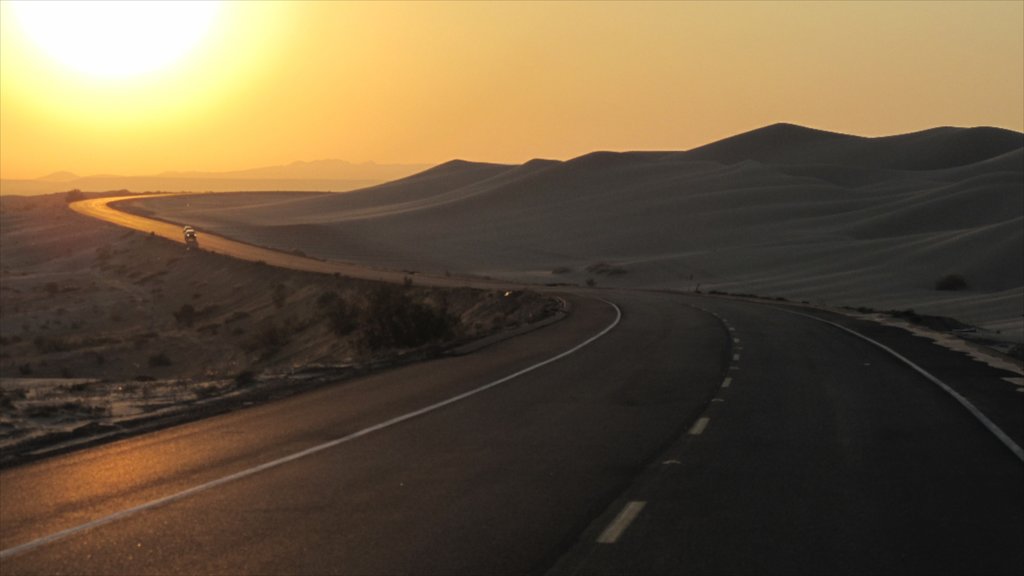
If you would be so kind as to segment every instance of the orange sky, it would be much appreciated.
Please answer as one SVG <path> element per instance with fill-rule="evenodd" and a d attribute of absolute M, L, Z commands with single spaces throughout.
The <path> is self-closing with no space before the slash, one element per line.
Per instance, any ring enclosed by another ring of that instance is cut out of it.
<path fill-rule="evenodd" d="M 0 24 L 0 178 L 35 178 L 61 169 L 81 174 L 148 174 L 171 170 L 231 170 L 325 158 L 391 163 L 437 163 L 453 158 L 520 163 L 534 157 L 565 159 L 595 150 L 685 149 L 779 120 L 861 135 L 897 134 L 940 125 L 989 125 L 1024 131 L 1024 2 L 838 3 L 422 3 L 226 2 L 218 9 L 205 37 L 174 64 L 134 76 L 93 76 L 52 59 L 27 34 L 11 3 L 4 0 Z M 88 18 L 78 18 L 75 25 L 89 31 Z"/>

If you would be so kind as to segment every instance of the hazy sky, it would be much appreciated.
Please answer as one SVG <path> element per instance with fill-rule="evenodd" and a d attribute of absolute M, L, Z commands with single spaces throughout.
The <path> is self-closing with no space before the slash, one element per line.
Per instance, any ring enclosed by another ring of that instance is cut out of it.
<path fill-rule="evenodd" d="M 34 14 L 3 1 L 0 40 L 0 178 L 35 178 L 62 169 L 81 174 L 147 174 L 170 170 L 230 170 L 325 158 L 391 163 L 436 163 L 454 158 L 519 163 L 534 157 L 565 159 L 595 150 L 686 149 L 779 120 L 860 135 L 889 135 L 943 125 L 989 125 L 1024 131 L 1024 2 L 649 3 L 433 3 L 229 2 L 180 19 L 158 14 L 156 28 L 146 28 L 145 14 L 93 17 L 110 6 L 68 17 Z M 156 52 L 190 37 L 197 43 L 166 53 Z"/>

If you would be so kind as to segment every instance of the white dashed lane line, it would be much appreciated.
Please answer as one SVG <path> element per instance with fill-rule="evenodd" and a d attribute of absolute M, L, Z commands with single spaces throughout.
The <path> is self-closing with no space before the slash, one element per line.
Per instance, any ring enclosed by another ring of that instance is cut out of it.
<path fill-rule="evenodd" d="M 636 518 L 646 505 L 645 501 L 630 501 L 620 512 L 597 538 L 597 543 L 606 544 L 612 544 L 616 542 L 622 534 Z"/>
<path fill-rule="evenodd" d="M 690 429 L 688 433 L 694 436 L 702 434 L 707 427 L 710 421 L 710 417 L 701 417 L 696 421 Z"/>

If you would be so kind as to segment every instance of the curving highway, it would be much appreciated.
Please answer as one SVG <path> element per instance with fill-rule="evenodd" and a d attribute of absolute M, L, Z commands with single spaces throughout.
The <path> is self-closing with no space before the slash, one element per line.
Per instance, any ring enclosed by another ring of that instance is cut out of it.
<path fill-rule="evenodd" d="M 343 275 L 348 277 L 397 283 L 402 282 L 409 274 L 392 270 L 376 269 L 349 263 L 316 259 L 233 240 L 206 230 L 198 229 L 199 249 L 235 258 L 257 262 L 261 261 L 273 266 L 311 272 Z M 139 199 L 138 195 L 89 199 L 71 203 L 70 208 L 81 214 L 122 227 L 159 236 L 184 245 L 182 224 L 138 215 L 116 209 L 116 204 Z M 446 277 L 417 274 L 415 278 L 418 284 L 428 286 L 485 287 L 502 288 L 515 286 L 507 282 L 495 282 L 480 278 Z M 167 195 L 148 195 L 147 198 L 155 198 Z"/>
<path fill-rule="evenodd" d="M 848 332 L 789 310 L 744 301 L 636 291 L 583 291 L 566 295 L 574 313 L 561 322 L 471 354 L 400 368 L 286 399 L 0 472 L 0 573 L 17 574 L 832 574 L 1021 574 L 1024 566 L 1024 462 L 946 392 L 888 352 Z M 884 343 L 960 391 L 1018 446 L 1024 436 L 1023 397 L 999 372 L 899 333 L 831 317 Z M 178 239 L 178 225 L 131 219 L 130 227 Z M 203 233 L 199 242 L 227 254 L 239 247 Z M 74 207 L 86 214 L 107 213 L 103 203 Z M 252 258 L 258 248 L 240 244 L 243 256 Z"/>

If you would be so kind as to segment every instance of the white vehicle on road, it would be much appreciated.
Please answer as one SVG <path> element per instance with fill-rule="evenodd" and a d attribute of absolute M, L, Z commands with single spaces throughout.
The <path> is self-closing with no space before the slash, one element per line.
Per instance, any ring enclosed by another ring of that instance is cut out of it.
<path fill-rule="evenodd" d="M 185 226 L 183 230 L 184 238 L 187 249 L 198 249 L 198 242 L 196 232 L 191 226 Z"/>

